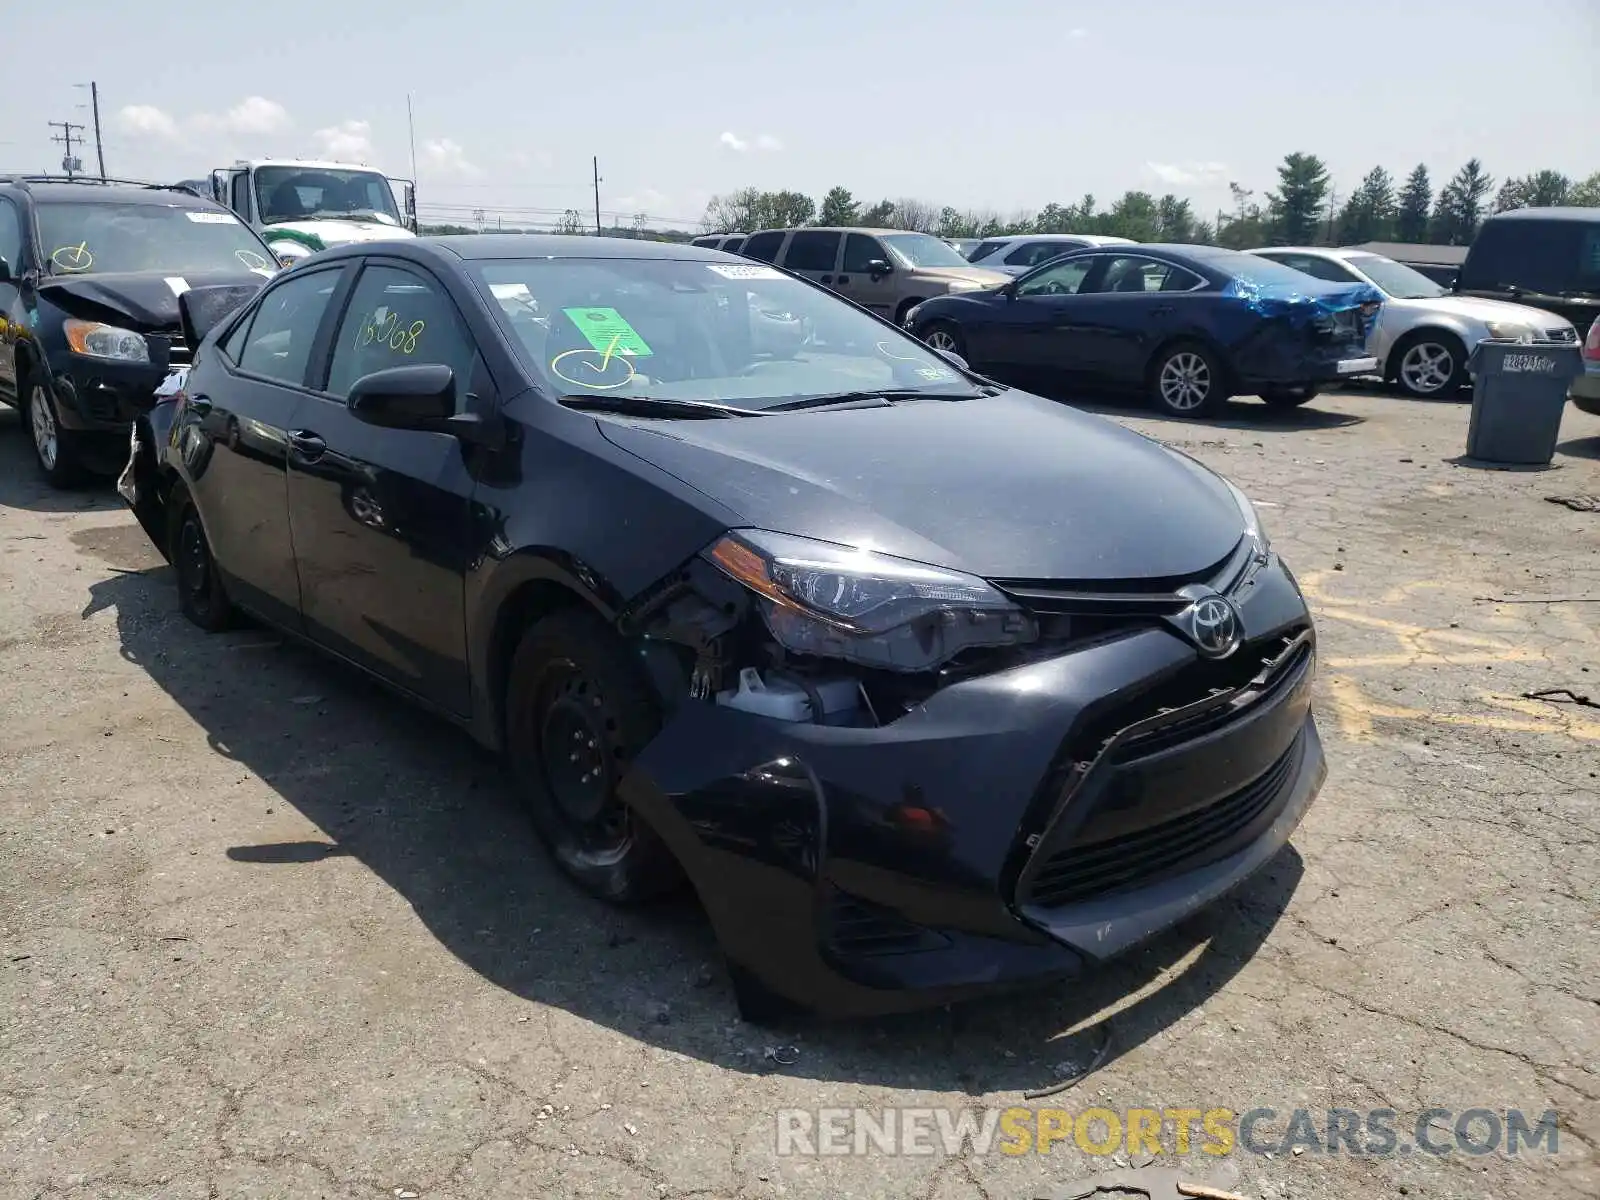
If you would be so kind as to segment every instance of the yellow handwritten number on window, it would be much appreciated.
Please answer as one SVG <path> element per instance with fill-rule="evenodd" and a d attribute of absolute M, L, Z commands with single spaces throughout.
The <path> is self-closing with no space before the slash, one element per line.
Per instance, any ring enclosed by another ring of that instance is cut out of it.
<path fill-rule="evenodd" d="M 388 348 L 396 352 L 408 355 L 415 353 L 419 339 L 425 330 L 425 322 L 416 320 L 407 325 L 402 325 L 397 313 L 391 312 L 379 323 L 374 316 L 368 318 L 358 331 L 357 348 L 364 348 L 375 343 L 387 344 Z"/>

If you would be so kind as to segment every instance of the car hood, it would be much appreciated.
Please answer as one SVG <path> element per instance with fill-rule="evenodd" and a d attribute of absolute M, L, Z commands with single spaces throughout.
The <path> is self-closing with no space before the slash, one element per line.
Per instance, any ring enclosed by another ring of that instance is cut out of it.
<path fill-rule="evenodd" d="M 295 241 L 314 250 L 358 242 L 401 239 L 409 239 L 415 236 L 409 229 L 376 221 L 319 219 L 312 220 L 276 222 L 261 229 L 262 237 L 270 243 L 277 240 Z"/>
<path fill-rule="evenodd" d="M 750 418 L 677 421 L 598 416 L 604 437 L 735 511 L 743 525 L 855 545 L 992 578 L 1070 581 L 1192 578 L 1216 566 L 1233 551 L 1244 532 L 1243 519 L 1225 483 L 1198 464 L 1112 422 L 1013 390 L 1000 396 L 964 401 L 919 400 L 887 407 L 786 413 Z"/>
<path fill-rule="evenodd" d="M 1555 328 L 1568 323 L 1565 318 L 1547 311 L 1531 306 L 1479 297 L 1448 295 L 1440 297 L 1409 300 L 1395 300 L 1390 302 L 1409 308 L 1425 309 L 1430 312 L 1479 322 L 1500 321 L 1528 324 L 1540 329 Z"/>
<path fill-rule="evenodd" d="M 39 284 L 39 294 L 73 317 L 128 326 L 142 332 L 177 329 L 180 324 L 178 297 L 184 290 L 216 285 L 260 284 L 274 272 L 242 269 L 234 270 L 164 274 L 151 272 L 90 274 L 46 277 Z"/>
<path fill-rule="evenodd" d="M 941 268 L 914 268 L 911 272 L 915 277 L 946 282 L 962 282 L 975 284 L 984 288 L 998 287 L 1010 281 L 1010 276 L 999 271 L 986 268 L 973 267 L 969 269 L 939 267 Z"/>

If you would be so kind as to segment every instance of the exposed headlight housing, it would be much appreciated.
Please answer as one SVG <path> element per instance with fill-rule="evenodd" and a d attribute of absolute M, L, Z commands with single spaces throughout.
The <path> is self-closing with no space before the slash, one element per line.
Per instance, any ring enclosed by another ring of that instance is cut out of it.
<path fill-rule="evenodd" d="M 63 331 L 72 353 L 91 357 L 122 362 L 148 364 L 150 360 L 147 341 L 142 334 L 111 325 L 70 318 L 63 321 Z"/>
<path fill-rule="evenodd" d="M 1039 630 L 1029 615 L 988 583 L 974 576 L 864 549 L 760 530 L 741 529 L 727 533 L 703 553 L 712 564 L 757 594 L 765 624 L 779 644 L 793 653 L 840 659 L 863 666 L 909 673 L 933 669 L 968 648 L 1024 644 L 1036 640 Z"/>
<path fill-rule="evenodd" d="M 1537 331 L 1530 326 L 1520 322 L 1506 321 L 1487 321 L 1486 326 L 1491 339 L 1527 343 L 1537 340 Z"/>

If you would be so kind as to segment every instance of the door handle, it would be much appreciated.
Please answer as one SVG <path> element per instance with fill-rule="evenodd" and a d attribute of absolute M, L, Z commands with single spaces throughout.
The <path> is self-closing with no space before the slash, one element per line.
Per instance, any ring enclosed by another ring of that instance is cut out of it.
<path fill-rule="evenodd" d="M 850 283 L 850 276 L 847 274 L 840 274 L 837 279 L 837 283 L 843 285 Z"/>
<path fill-rule="evenodd" d="M 830 284 L 834 282 L 832 275 L 828 274 L 824 274 L 820 276 L 820 282 L 824 284 Z"/>
<path fill-rule="evenodd" d="M 314 433 L 303 430 L 289 431 L 288 438 L 292 450 L 307 461 L 315 461 L 324 455 L 328 447 L 324 440 Z"/>

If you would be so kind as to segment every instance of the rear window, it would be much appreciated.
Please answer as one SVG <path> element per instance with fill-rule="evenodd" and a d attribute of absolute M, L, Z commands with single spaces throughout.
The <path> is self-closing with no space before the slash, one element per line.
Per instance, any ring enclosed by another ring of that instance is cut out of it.
<path fill-rule="evenodd" d="M 1513 286 L 1524 290 L 1558 296 L 1567 293 L 1600 294 L 1600 215 L 1594 222 L 1571 220 L 1508 220 L 1488 222 L 1479 233 L 1460 272 L 1459 285 L 1466 290 L 1499 291 Z"/>
<path fill-rule="evenodd" d="M 771 231 L 756 234 L 749 237 L 742 252 L 745 256 L 759 259 L 768 262 L 773 262 L 785 235 L 783 231 Z"/>
<path fill-rule="evenodd" d="M 743 236 L 729 237 L 721 247 L 724 252 L 731 253 L 738 253 L 740 252 L 745 240 Z"/>
<path fill-rule="evenodd" d="M 794 234 L 785 253 L 784 266 L 790 270 L 827 272 L 834 270 L 842 237 L 839 232 L 799 231 Z"/>
<path fill-rule="evenodd" d="M 697 247 L 715 248 L 721 239 L 721 235 L 716 235 L 712 236 L 706 236 L 693 239 L 692 244 Z"/>

